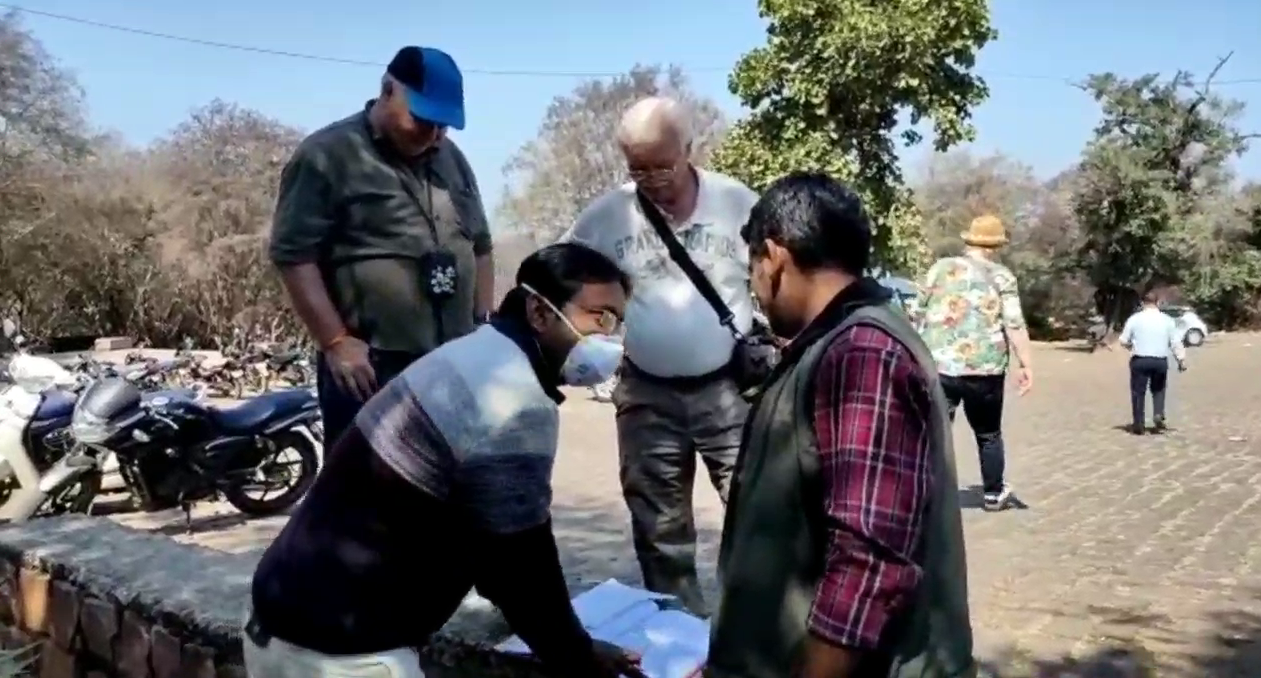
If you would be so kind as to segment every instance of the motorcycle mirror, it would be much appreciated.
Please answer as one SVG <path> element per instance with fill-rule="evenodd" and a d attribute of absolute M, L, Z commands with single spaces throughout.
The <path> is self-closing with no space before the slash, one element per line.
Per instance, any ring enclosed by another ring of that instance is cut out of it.
<path fill-rule="evenodd" d="M 17 332 L 17 324 L 10 318 L 5 318 L 2 323 L 3 327 L 3 333 L 6 338 L 11 338 L 15 336 Z"/>

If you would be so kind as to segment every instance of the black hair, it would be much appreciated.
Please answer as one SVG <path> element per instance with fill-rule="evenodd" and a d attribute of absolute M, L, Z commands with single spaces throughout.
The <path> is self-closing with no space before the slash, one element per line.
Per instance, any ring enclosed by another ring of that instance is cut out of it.
<path fill-rule="evenodd" d="M 516 286 L 505 295 L 497 311 L 498 316 L 526 321 L 526 301 L 531 294 L 521 286 L 526 284 L 558 309 L 563 308 L 581 289 L 584 284 L 618 283 L 628 295 L 631 290 L 631 279 L 613 261 L 594 249 L 575 243 L 558 243 L 541 248 L 525 258 L 518 268 L 515 280 Z"/>
<path fill-rule="evenodd" d="M 787 249 L 797 267 L 807 272 L 826 268 L 839 269 L 853 276 L 862 276 L 871 262 L 872 230 L 870 220 L 860 198 L 852 189 L 824 173 L 794 172 L 779 178 L 769 186 L 752 209 L 748 223 L 742 228 L 741 235 L 750 248 L 750 255 L 756 258 L 767 255 L 765 241 L 769 240 Z"/>
<path fill-rule="evenodd" d="M 418 46 L 407 46 L 400 49 L 387 66 L 387 74 L 406 86 L 418 92 L 423 89 L 425 81 L 425 66 L 424 51 Z"/>

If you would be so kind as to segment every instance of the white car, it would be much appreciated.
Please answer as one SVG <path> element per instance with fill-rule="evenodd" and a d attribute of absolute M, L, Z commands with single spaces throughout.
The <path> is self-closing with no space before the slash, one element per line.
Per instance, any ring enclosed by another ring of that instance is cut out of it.
<path fill-rule="evenodd" d="M 1181 334 L 1184 345 L 1191 347 L 1200 347 L 1205 341 L 1209 332 L 1207 325 L 1194 310 L 1187 306 L 1175 305 L 1161 305 L 1160 310 L 1175 320 L 1177 329 Z"/>
<path fill-rule="evenodd" d="M 919 289 L 916 283 L 908 279 L 894 276 L 885 275 L 876 279 L 878 282 L 892 293 L 894 299 L 901 308 L 909 313 L 911 310 L 910 306 L 918 297 Z"/>

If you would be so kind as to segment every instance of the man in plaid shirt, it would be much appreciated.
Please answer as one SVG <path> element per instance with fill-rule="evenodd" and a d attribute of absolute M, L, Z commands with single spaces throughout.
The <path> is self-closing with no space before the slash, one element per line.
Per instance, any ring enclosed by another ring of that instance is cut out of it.
<path fill-rule="evenodd" d="M 722 593 L 713 626 L 707 675 L 717 678 L 753 678 L 794 675 L 809 678 L 903 677 L 936 678 L 975 676 L 966 589 L 966 566 L 948 413 L 931 355 L 902 313 L 891 308 L 889 291 L 862 273 L 869 268 L 870 222 L 855 193 L 823 174 L 794 174 L 773 183 L 755 206 L 743 234 L 749 247 L 753 288 L 776 336 L 793 338 L 753 407 L 737 464 L 719 558 Z"/>

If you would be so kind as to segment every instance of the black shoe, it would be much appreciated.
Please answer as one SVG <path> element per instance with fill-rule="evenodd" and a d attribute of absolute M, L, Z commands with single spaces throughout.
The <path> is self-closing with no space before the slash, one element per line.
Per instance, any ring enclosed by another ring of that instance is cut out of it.
<path fill-rule="evenodd" d="M 1146 430 L 1144 426 L 1140 424 L 1133 424 L 1126 430 L 1133 435 L 1138 435 L 1140 436 L 1145 434 Z"/>
<path fill-rule="evenodd" d="M 1168 431 L 1168 427 L 1165 418 L 1161 417 L 1155 418 L 1154 429 L 1153 429 L 1155 433 L 1164 433 Z"/>

